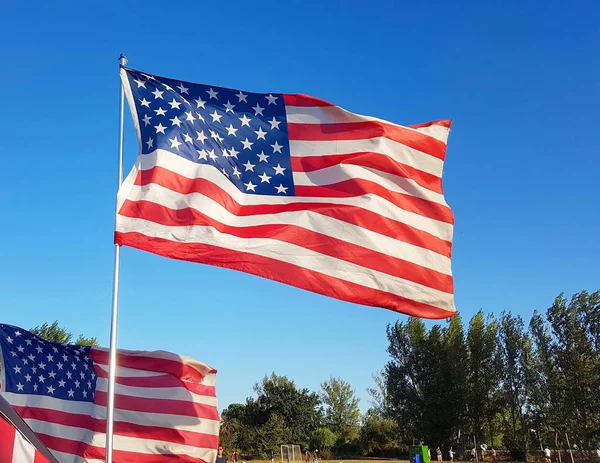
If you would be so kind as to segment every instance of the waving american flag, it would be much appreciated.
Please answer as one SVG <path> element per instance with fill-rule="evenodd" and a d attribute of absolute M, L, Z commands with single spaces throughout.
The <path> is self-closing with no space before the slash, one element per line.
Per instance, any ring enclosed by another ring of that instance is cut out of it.
<path fill-rule="evenodd" d="M 450 121 L 440 121 L 408 127 L 352 113 L 324 101 L 306 95 L 262 94 L 185 82 L 121 68 L 121 76 L 139 138 L 140 151 L 134 167 L 119 192 L 116 242 L 168 257 L 236 269 L 343 300 L 380 307 L 427 318 L 445 318 L 455 313 L 450 259 L 454 217 L 443 196 L 441 179 Z"/>
<path fill-rule="evenodd" d="M 105 457 L 108 372 L 108 350 L 48 342 L 22 329 L 0 323 L 0 344 L 5 382 L 2 394 L 60 463 L 102 463 Z M 119 350 L 117 354 L 115 401 L 114 445 L 113 458 L 115 463 L 167 463 L 175 460 L 188 463 L 213 463 L 218 445 L 219 421 L 215 391 L 215 371 L 204 364 L 186 357 L 160 351 L 152 352 Z"/>

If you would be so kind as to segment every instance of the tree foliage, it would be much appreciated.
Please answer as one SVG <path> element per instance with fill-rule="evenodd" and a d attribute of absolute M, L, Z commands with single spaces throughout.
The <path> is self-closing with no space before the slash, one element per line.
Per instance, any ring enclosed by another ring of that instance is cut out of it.
<path fill-rule="evenodd" d="M 321 384 L 321 400 L 325 409 L 324 421 L 327 426 L 337 437 L 340 444 L 350 443 L 358 437 L 358 433 L 360 421 L 359 399 L 355 396 L 355 392 L 350 384 L 339 378 L 332 377 Z"/>
<path fill-rule="evenodd" d="M 33 334 L 38 336 L 48 341 L 64 344 L 70 344 L 74 336 L 64 328 L 59 325 L 57 320 L 51 324 L 45 323 L 29 330 Z M 99 347 L 98 339 L 94 337 L 88 338 L 80 334 L 74 344 L 85 346 Z"/>

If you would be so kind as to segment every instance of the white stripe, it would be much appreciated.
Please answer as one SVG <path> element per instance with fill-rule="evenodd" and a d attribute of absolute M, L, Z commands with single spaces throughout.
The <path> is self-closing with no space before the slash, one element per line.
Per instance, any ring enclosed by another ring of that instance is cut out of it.
<path fill-rule="evenodd" d="M 330 235 L 350 243 L 376 251 L 389 256 L 415 263 L 424 267 L 447 274 L 451 274 L 450 259 L 432 251 L 397 240 L 361 227 L 310 211 L 296 212 L 283 212 L 275 214 L 263 214 L 239 217 L 231 213 L 225 208 L 208 197 L 197 193 L 185 195 L 167 189 L 157 184 L 151 184 L 143 187 L 139 186 L 133 187 L 129 196 L 130 201 L 144 200 L 176 210 L 190 207 L 224 224 L 236 227 L 245 227 L 261 225 L 291 225 L 296 226 L 325 235 Z"/>
<path fill-rule="evenodd" d="M 114 449 L 117 450 L 133 452 L 152 455 L 161 454 L 171 454 L 188 455 L 207 460 L 216 452 L 211 449 L 176 443 L 137 437 L 114 435 Z M 106 444 L 106 433 L 95 433 L 71 426 L 61 425 L 38 420 L 28 419 L 25 420 L 35 433 L 39 433 L 46 434 L 57 438 L 83 442 L 88 445 L 104 448 Z"/>
<path fill-rule="evenodd" d="M 164 150 L 157 150 L 151 154 L 138 156 L 134 170 L 149 170 L 156 166 L 162 167 L 187 178 L 206 178 L 220 187 L 237 202 L 242 205 L 287 204 L 312 202 L 316 203 L 349 205 L 356 206 L 431 234 L 444 240 L 452 241 L 453 225 L 425 217 L 399 208 L 385 199 L 378 196 L 369 194 L 350 198 L 293 197 L 285 197 L 254 195 L 244 194 L 239 190 L 213 166 L 196 163 Z M 128 181 L 119 191 L 119 203 L 122 204 L 132 189 L 135 176 L 131 174 Z"/>
<path fill-rule="evenodd" d="M 122 410 L 117 408 L 115 412 L 115 421 L 120 422 L 182 430 L 214 435 L 218 435 L 219 429 L 219 421 L 181 415 Z M 86 416 L 90 416 L 95 419 L 106 420 L 106 407 L 89 403 L 77 402 L 42 396 L 27 395 L 12 393 L 2 393 L 12 405 L 39 408 Z"/>
<path fill-rule="evenodd" d="M 323 156 L 342 154 L 350 154 L 360 152 L 371 152 L 385 155 L 398 162 L 436 176 L 441 178 L 443 169 L 443 161 L 440 159 L 384 137 L 375 137 L 358 140 L 338 140 L 310 141 L 290 140 L 290 152 L 292 157 Z"/>
<path fill-rule="evenodd" d="M 115 393 L 133 397 L 138 397 L 146 399 L 165 399 L 178 400 L 208 405 L 216 408 L 218 405 L 217 398 L 213 396 L 208 396 L 196 394 L 189 391 L 183 385 L 180 387 L 139 387 L 116 384 Z M 108 392 L 108 379 L 98 378 L 96 388 L 97 391 Z"/>
<path fill-rule="evenodd" d="M 435 125 L 419 128 L 413 128 L 393 123 L 379 118 L 353 113 L 337 106 L 311 107 L 299 107 L 286 105 L 286 114 L 288 123 L 314 124 L 323 124 L 353 122 L 363 122 L 370 121 L 381 122 L 406 129 L 420 132 L 445 143 L 447 142 L 449 129 L 443 126 Z M 430 130 L 435 127 L 440 129 Z"/>
<path fill-rule="evenodd" d="M 241 238 L 221 233 L 210 227 L 195 226 L 177 227 L 168 227 L 144 220 L 125 217 L 119 215 L 117 219 L 116 230 L 123 233 L 134 232 L 179 243 L 202 243 L 241 252 L 245 252 L 289 263 L 353 283 L 431 305 L 447 311 L 455 311 L 452 294 L 436 290 L 424 285 L 412 282 L 338 259 L 320 254 L 303 247 L 267 238 Z"/>
<path fill-rule="evenodd" d="M 153 372 L 153 371 L 138 370 L 124 367 L 117 367 L 117 378 L 146 377 L 150 377 L 154 378 L 156 377 L 171 376 L 170 374 L 166 373 Z M 216 374 L 206 374 L 204 378 L 199 384 L 206 386 L 216 386 Z M 95 362 L 94 361 L 94 365 L 103 371 L 107 373 L 110 371 L 108 365 Z"/>
<path fill-rule="evenodd" d="M 23 437 L 18 431 L 15 431 L 15 437 L 14 442 L 12 463 L 34 463 L 35 455 L 35 447 L 26 440 Z"/>
<path fill-rule="evenodd" d="M 330 185 L 341 182 L 354 179 L 361 179 L 373 182 L 382 186 L 388 190 L 399 193 L 409 195 L 446 206 L 444 196 L 440 194 L 427 189 L 418 184 L 413 180 L 391 174 L 367 167 L 351 164 L 340 164 L 309 172 L 294 172 L 293 176 L 295 185 L 308 186 L 319 186 Z"/>

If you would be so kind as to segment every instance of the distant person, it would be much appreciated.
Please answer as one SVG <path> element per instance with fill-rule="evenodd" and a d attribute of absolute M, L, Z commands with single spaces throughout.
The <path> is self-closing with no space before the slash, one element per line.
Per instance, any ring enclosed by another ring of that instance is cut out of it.
<path fill-rule="evenodd" d="M 496 462 L 497 458 L 496 450 L 493 447 L 492 450 L 492 458 L 493 462 Z"/>
<path fill-rule="evenodd" d="M 273 450 L 271 453 L 271 463 L 274 463 L 275 459 L 275 456 Z"/>
<path fill-rule="evenodd" d="M 431 453 L 429 448 L 429 446 L 427 450 L 428 456 L 429 461 L 431 461 Z M 423 445 L 423 443 L 420 444 Z"/>
<path fill-rule="evenodd" d="M 227 463 L 227 458 L 223 453 L 223 447 L 221 446 L 219 446 L 217 456 L 215 460 L 215 463 Z"/>
<path fill-rule="evenodd" d="M 236 453 L 237 452 L 233 451 L 231 457 L 231 459 L 232 463 L 237 463 Z"/>
<path fill-rule="evenodd" d="M 437 459 L 438 463 L 442 463 L 442 452 L 440 448 L 441 447 L 437 447 L 436 451 L 437 457 Z"/>
<path fill-rule="evenodd" d="M 286 454 L 286 459 L 288 463 L 290 463 L 290 455 L 289 450 Z"/>
<path fill-rule="evenodd" d="M 596 455 L 599 460 L 600 458 L 600 447 L 598 447 L 596 451 Z"/>
<path fill-rule="evenodd" d="M 310 463 L 310 453 L 307 449 L 305 452 L 305 463 Z"/>
<path fill-rule="evenodd" d="M 315 449 L 314 454 L 313 462 L 316 463 L 318 463 L 318 449 Z"/>
<path fill-rule="evenodd" d="M 455 454 L 453 450 L 453 447 L 450 447 L 449 454 L 450 463 L 453 463 L 454 461 L 454 454 Z"/>
<path fill-rule="evenodd" d="M 471 460 L 469 461 L 476 461 L 476 448 L 473 448 L 471 451 Z"/>
<path fill-rule="evenodd" d="M 544 450 L 544 455 L 545 461 L 550 462 L 551 462 L 551 451 L 547 446 Z"/>

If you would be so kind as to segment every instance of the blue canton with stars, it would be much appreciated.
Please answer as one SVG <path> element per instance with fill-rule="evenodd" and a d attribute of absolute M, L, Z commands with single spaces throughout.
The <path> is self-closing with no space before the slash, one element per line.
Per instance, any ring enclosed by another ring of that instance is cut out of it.
<path fill-rule="evenodd" d="M 290 196 L 294 195 L 294 187 L 284 99 L 282 94 L 260 94 L 184 82 L 146 74 L 130 69 L 125 69 L 136 109 L 141 139 L 142 155 L 151 153 L 158 149 L 164 149 L 194 162 L 215 166 L 242 192 L 248 194 Z"/>
<path fill-rule="evenodd" d="M 89 357 L 90 347 L 86 347 L 60 344 L 46 341 L 24 330 L 8 325 L 0 324 L 0 346 L 3 359 L 3 371 L 5 378 L 6 392 L 21 394 L 29 394 L 52 397 L 65 400 L 84 402 L 93 402 L 96 385 L 96 374 L 93 366 L 93 362 Z"/>

